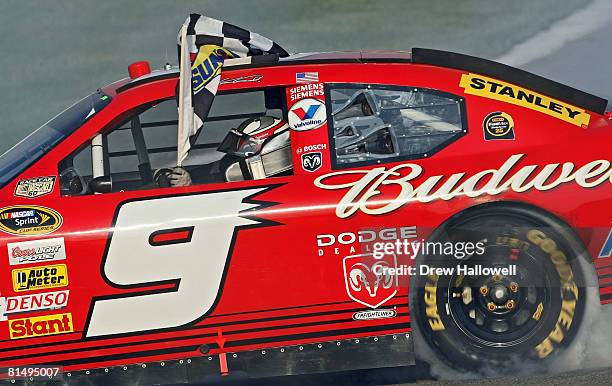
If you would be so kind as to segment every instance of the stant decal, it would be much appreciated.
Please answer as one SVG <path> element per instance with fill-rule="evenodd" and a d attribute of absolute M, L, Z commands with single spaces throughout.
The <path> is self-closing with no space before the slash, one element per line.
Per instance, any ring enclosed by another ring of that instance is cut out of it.
<path fill-rule="evenodd" d="M 302 166 L 303 170 L 310 172 L 314 172 L 322 167 L 322 152 L 312 152 L 310 153 L 305 153 L 301 155 Z"/>
<path fill-rule="evenodd" d="M 57 314 L 34 317 L 9 320 L 9 329 L 10 339 L 17 339 L 69 333 L 74 331 L 72 317 L 72 313 L 65 313 L 61 314 Z"/>
<path fill-rule="evenodd" d="M 59 309 L 67 306 L 69 294 L 69 290 L 64 290 L 62 291 L 47 292 L 28 295 L 16 296 L 0 298 L 0 321 L 6 321 L 8 315 L 28 312 Z"/>
<path fill-rule="evenodd" d="M 60 214 L 54 210 L 49 208 L 38 206 L 16 205 L 0 209 L 0 230 L 10 234 L 21 236 L 40 235 L 52 233 L 62 225 L 63 220 Z"/>
<path fill-rule="evenodd" d="M 65 264 L 56 264 L 58 265 L 53 265 L 16 269 L 12 271 L 13 288 L 15 292 L 19 292 L 68 286 L 67 268 Z"/>
<path fill-rule="evenodd" d="M 324 95 L 324 88 L 323 84 L 319 83 L 312 83 L 310 84 L 302 85 L 294 87 L 289 89 L 289 96 L 291 102 L 302 99 L 306 98 L 323 97 Z"/>
<path fill-rule="evenodd" d="M 514 122 L 511 116 L 506 113 L 497 111 L 499 112 L 493 112 L 487 115 L 483 121 L 483 125 L 485 140 L 503 140 L 501 139 L 510 140 L 515 140 L 514 127 Z"/>
<path fill-rule="evenodd" d="M 46 176 L 44 177 L 37 177 L 21 180 L 17 184 L 15 188 L 14 195 L 19 197 L 34 198 L 39 197 L 52 192 L 54 187 L 56 176 Z"/>
<path fill-rule="evenodd" d="M 585 110 L 566 103 L 509 83 L 483 76 L 469 73 L 462 75 L 459 86 L 463 88 L 466 94 L 474 95 L 509 103 L 531 109 L 565 121 L 577 126 L 587 126 L 590 120 L 590 116 Z"/>
<path fill-rule="evenodd" d="M 327 115 L 325 105 L 322 101 L 312 98 L 307 98 L 299 101 L 292 106 L 288 114 L 288 122 L 291 129 L 298 131 L 303 131 L 312 130 L 320 127 L 326 123 Z"/>
<path fill-rule="evenodd" d="M 7 244 L 9 260 L 9 265 L 16 265 L 40 262 L 62 260 L 66 260 L 64 237 L 54 238 L 12 243 Z"/>

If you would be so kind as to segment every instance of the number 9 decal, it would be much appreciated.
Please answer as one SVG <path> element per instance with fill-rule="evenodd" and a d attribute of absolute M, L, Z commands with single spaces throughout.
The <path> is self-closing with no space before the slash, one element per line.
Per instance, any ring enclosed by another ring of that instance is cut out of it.
<path fill-rule="evenodd" d="M 140 292 L 93 298 L 84 337 L 93 337 L 155 330 L 183 326 L 195 322 L 208 313 L 217 299 L 237 230 L 241 227 L 259 225 L 259 221 L 239 216 L 240 212 L 257 207 L 256 203 L 242 203 L 245 199 L 264 190 L 257 188 L 212 193 L 158 198 L 127 202 L 120 206 L 114 227 L 102 265 L 102 273 L 108 283 L 114 287 L 128 289 L 139 288 Z M 143 287 L 173 283 L 173 288 L 146 292 Z M 171 239 L 172 234 L 181 235 L 179 239 Z"/>

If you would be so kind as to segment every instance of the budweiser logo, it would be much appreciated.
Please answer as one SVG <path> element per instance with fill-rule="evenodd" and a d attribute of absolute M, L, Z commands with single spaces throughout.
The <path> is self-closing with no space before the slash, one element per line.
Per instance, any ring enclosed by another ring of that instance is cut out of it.
<path fill-rule="evenodd" d="M 449 200 L 459 195 L 463 195 L 474 198 L 485 194 L 496 195 L 508 190 L 521 193 L 534 189 L 541 191 L 547 191 L 560 185 L 573 182 L 584 188 L 591 188 L 610 181 L 612 172 L 609 160 L 598 160 L 590 162 L 578 168 L 571 162 L 548 164 L 542 167 L 528 164 L 509 176 L 509 171 L 520 161 L 524 154 L 516 154 L 508 158 L 500 168 L 480 171 L 466 178 L 466 173 L 457 173 L 449 176 L 437 175 L 428 178 L 418 185 L 411 182 L 423 174 L 423 168 L 416 164 L 401 164 L 390 168 L 378 167 L 368 170 L 351 170 L 328 173 L 317 178 L 313 183 L 319 188 L 329 190 L 347 190 L 336 208 L 336 215 L 340 218 L 347 218 L 359 211 L 371 215 L 380 215 L 395 211 L 408 203 L 416 201 L 426 203 L 438 199 Z M 396 197 L 381 196 L 386 187 L 392 187 Z M 357 176 L 354 181 L 347 181 L 346 176 Z M 343 176 L 335 184 L 333 178 Z"/>

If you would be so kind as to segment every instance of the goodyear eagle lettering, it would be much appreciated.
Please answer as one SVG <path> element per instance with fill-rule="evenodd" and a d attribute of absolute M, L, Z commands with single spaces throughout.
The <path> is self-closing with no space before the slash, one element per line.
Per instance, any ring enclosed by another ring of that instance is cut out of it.
<path fill-rule="evenodd" d="M 590 115 L 584 110 L 563 102 L 509 83 L 479 75 L 471 74 L 463 74 L 460 81 L 460 85 L 464 90 L 466 94 L 476 95 L 517 105 L 549 115 L 570 123 L 577 126 L 588 126 L 590 119 Z"/>

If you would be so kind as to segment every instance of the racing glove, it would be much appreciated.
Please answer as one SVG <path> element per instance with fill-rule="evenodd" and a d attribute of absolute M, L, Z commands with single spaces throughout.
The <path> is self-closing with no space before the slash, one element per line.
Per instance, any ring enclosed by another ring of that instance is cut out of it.
<path fill-rule="evenodd" d="M 177 166 L 172 169 L 172 171 L 168 176 L 171 187 L 177 187 L 188 186 L 192 185 L 192 180 L 190 175 L 184 168 Z"/>

